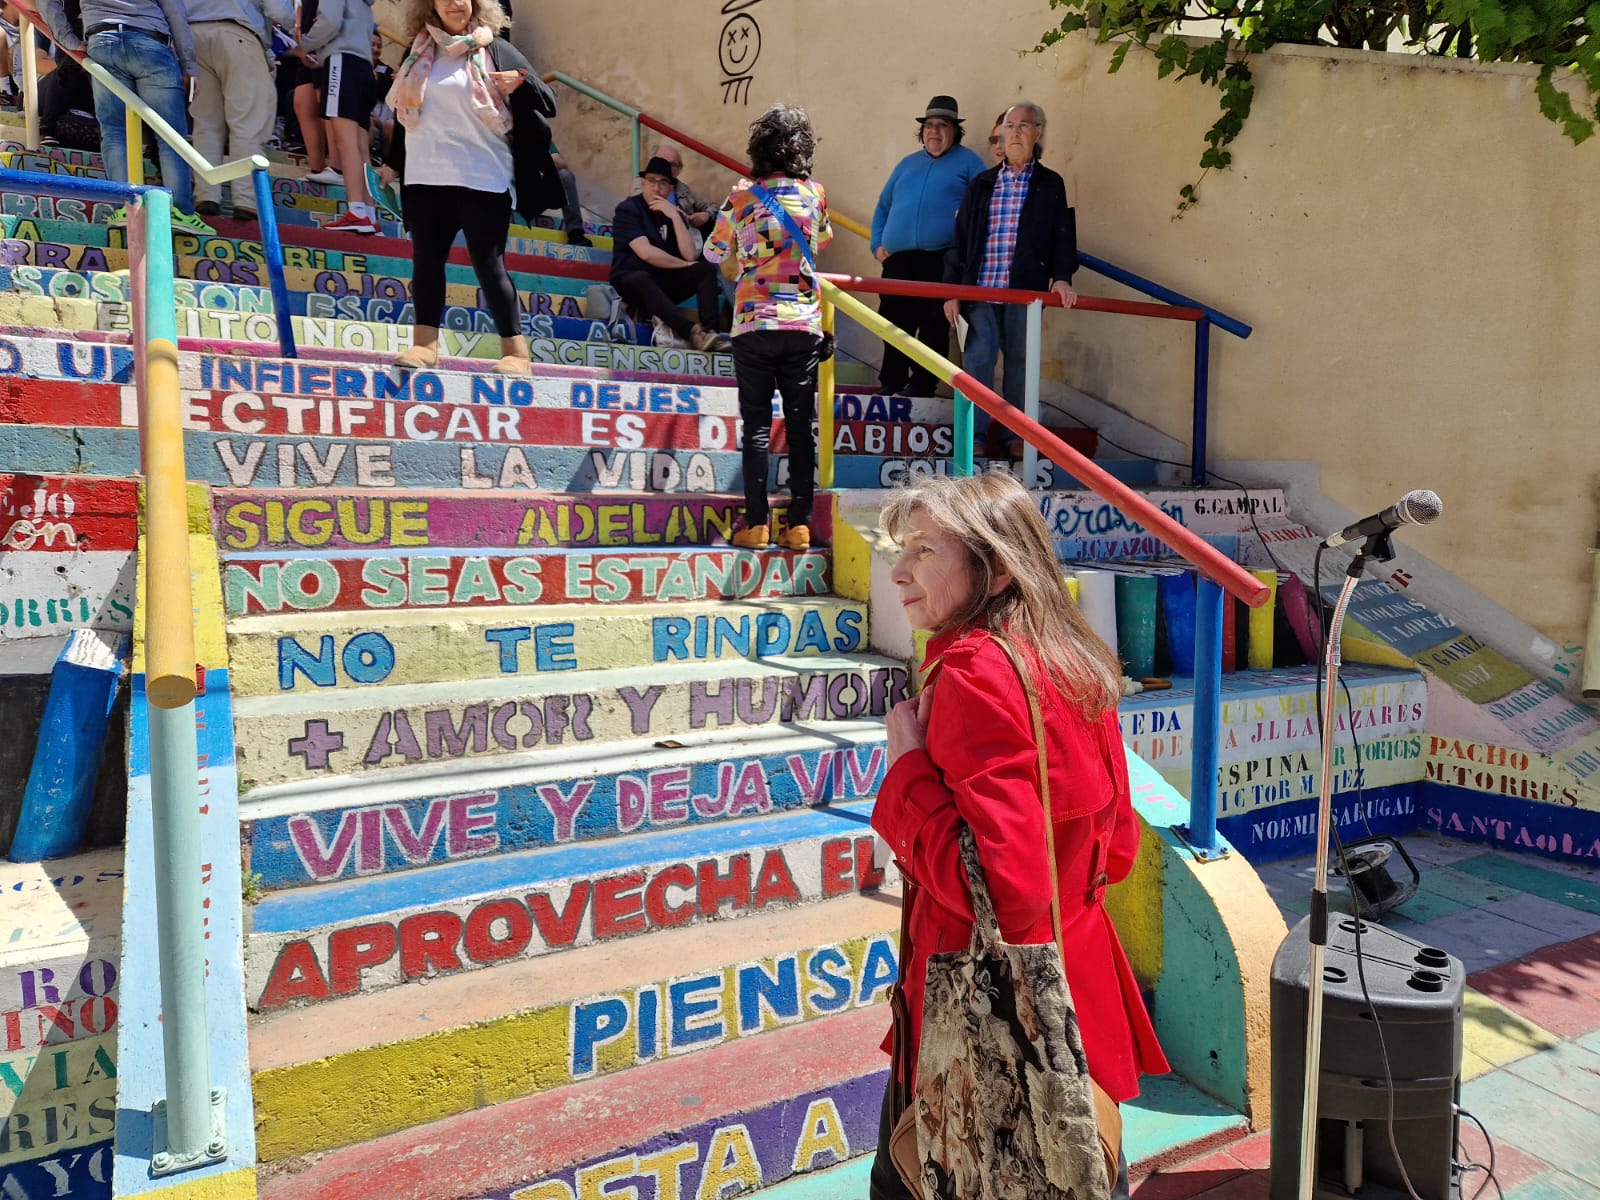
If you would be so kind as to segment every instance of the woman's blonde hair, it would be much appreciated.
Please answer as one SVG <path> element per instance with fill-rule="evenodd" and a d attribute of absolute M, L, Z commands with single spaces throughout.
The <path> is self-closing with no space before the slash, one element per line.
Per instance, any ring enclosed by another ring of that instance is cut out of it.
<path fill-rule="evenodd" d="M 428 23 L 438 24 L 434 0 L 412 0 L 405 12 L 405 33 L 407 49 Z M 492 33 L 497 35 L 509 25 L 509 19 L 497 0 L 473 0 L 473 11 L 469 29 L 480 24 L 487 26 Z"/>
<path fill-rule="evenodd" d="M 1114 651 L 1095 633 L 1077 607 L 1068 600 L 1051 540 L 1035 501 L 1015 479 L 1006 474 L 986 473 L 969 477 L 933 476 L 895 491 L 881 512 L 882 525 L 898 543 L 912 516 L 920 511 L 966 549 L 976 582 L 969 603 L 944 623 L 943 630 L 973 625 L 1006 635 L 1025 654 L 1036 658 L 1064 698 L 1088 718 L 1095 718 L 1114 708 L 1121 697 L 1121 665 Z M 989 594 L 999 574 L 1008 574 L 1012 580 L 996 595 Z"/>

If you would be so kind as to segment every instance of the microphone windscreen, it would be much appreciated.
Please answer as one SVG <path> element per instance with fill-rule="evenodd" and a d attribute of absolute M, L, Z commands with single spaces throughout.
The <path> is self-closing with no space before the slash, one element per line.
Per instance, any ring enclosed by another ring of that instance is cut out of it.
<path fill-rule="evenodd" d="M 1401 498 L 1396 507 L 1398 513 L 1404 522 L 1422 525 L 1430 524 L 1442 514 L 1442 501 L 1432 490 L 1412 490 Z"/>

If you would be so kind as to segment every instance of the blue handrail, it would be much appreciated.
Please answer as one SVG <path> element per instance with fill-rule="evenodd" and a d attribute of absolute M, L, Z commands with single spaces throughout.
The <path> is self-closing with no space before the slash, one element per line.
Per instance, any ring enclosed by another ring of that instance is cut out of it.
<path fill-rule="evenodd" d="M 1204 310 L 1212 324 L 1242 339 L 1250 337 L 1252 327 L 1210 306 L 1147 279 L 1096 256 L 1079 251 L 1079 260 L 1081 265 L 1097 273 L 1151 297 L 1176 306 L 1198 308 Z"/>

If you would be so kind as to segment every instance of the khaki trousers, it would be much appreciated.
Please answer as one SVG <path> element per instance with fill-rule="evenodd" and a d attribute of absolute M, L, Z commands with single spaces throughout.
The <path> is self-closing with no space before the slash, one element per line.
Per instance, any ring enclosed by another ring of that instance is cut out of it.
<path fill-rule="evenodd" d="M 254 32 L 230 20 L 191 23 L 198 68 L 191 112 L 194 148 L 213 166 L 261 152 L 274 129 L 277 99 L 270 65 L 261 42 Z M 252 176 L 246 176 L 230 183 L 234 207 L 257 209 Z M 195 201 L 219 202 L 220 188 L 195 176 Z"/>

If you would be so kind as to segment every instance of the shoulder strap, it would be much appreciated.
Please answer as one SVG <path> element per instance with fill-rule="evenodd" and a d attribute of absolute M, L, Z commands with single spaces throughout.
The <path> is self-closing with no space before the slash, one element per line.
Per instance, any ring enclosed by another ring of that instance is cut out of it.
<path fill-rule="evenodd" d="M 1051 915 L 1055 942 L 1064 954 L 1062 923 L 1060 908 L 1058 871 L 1055 848 L 1045 736 L 1041 709 L 1036 689 L 1016 650 L 1007 639 L 991 632 L 993 639 L 1006 655 L 1017 675 L 1027 700 L 1036 748 L 1037 771 L 1044 812 L 1046 850 L 1051 882 Z"/>
<path fill-rule="evenodd" d="M 752 182 L 749 189 L 767 210 L 784 228 L 787 233 L 797 244 L 809 267 L 815 272 L 815 264 L 809 238 L 803 233 L 798 224 L 783 205 L 765 186 L 758 182 Z"/>

